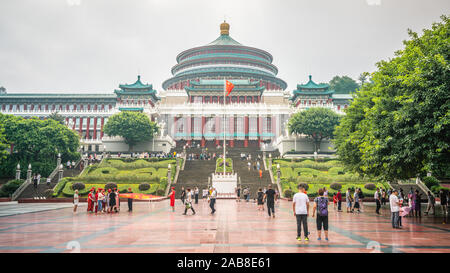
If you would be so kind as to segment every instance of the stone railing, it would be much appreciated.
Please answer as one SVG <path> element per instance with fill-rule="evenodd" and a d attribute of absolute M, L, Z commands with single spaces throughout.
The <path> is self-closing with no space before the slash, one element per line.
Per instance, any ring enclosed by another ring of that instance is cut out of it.
<path fill-rule="evenodd" d="M 16 201 L 17 199 L 20 195 L 31 183 L 31 179 L 26 179 L 17 190 L 13 193 L 11 197 L 11 201 Z"/>

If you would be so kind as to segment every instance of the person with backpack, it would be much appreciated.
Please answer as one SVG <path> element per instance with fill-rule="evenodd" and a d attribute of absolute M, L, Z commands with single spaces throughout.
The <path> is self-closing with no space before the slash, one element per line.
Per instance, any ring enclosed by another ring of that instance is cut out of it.
<path fill-rule="evenodd" d="M 247 203 L 248 202 L 248 198 L 249 192 L 248 188 L 245 188 L 243 191 L 244 199 Z"/>
<path fill-rule="evenodd" d="M 376 213 L 379 214 L 380 214 L 379 209 L 380 211 L 381 205 L 380 193 L 379 188 L 376 188 L 376 190 L 374 194 L 374 198 L 376 203 Z"/>
<path fill-rule="evenodd" d="M 265 194 L 264 195 L 264 199 L 266 203 L 267 201 L 268 214 L 270 218 L 271 216 L 274 218 L 275 218 L 275 211 L 274 207 L 276 196 L 276 192 L 272 189 L 272 185 L 270 184 L 269 184 Z"/>
<path fill-rule="evenodd" d="M 186 196 L 186 192 L 183 186 L 181 189 L 181 193 L 180 197 L 182 204 L 184 204 Z"/>
<path fill-rule="evenodd" d="M 187 210 L 190 209 L 192 210 L 194 216 L 196 213 L 192 205 L 193 193 L 192 193 L 190 188 L 187 189 L 185 204 L 185 210 L 183 214 L 183 215 L 187 215 Z"/>
<path fill-rule="evenodd" d="M 321 235 L 322 225 L 324 230 L 325 236 L 325 240 L 328 241 L 328 202 L 329 202 L 328 198 L 324 196 L 324 193 L 323 189 L 319 189 L 318 194 L 319 196 L 315 198 L 312 216 L 314 219 L 316 210 L 317 210 L 317 215 L 316 222 L 317 226 L 318 238 L 317 240 L 321 241 Z"/>
<path fill-rule="evenodd" d="M 359 214 L 361 211 L 360 212 L 359 199 L 359 189 L 357 188 L 356 187 L 355 192 L 353 197 L 354 199 L 354 206 L 352 210 L 352 213 L 356 208 Z"/>

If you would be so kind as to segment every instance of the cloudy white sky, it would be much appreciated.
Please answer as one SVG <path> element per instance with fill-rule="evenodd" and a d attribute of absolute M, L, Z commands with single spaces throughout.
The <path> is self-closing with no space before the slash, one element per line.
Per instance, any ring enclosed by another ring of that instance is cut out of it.
<path fill-rule="evenodd" d="M 288 90 L 293 90 L 297 83 L 305 83 L 310 73 L 316 82 L 327 82 L 335 75 L 347 75 L 356 78 L 363 71 L 374 71 L 376 62 L 393 56 L 394 51 L 402 48 L 402 40 L 407 39 L 407 28 L 421 33 L 422 28 L 430 28 L 432 22 L 438 21 L 441 14 L 450 14 L 450 1 L 446 0 L 189 0 L 0 0 L 0 86 L 4 86 L 8 92 L 99 92 L 109 93 L 121 83 L 133 83 L 140 72 L 143 82 L 153 83 L 155 89 L 162 90 L 161 83 L 171 76 L 170 69 L 176 63 L 175 56 L 185 49 L 206 44 L 219 37 L 219 25 L 225 17 L 231 26 L 230 36 L 244 45 L 265 49 L 274 56 L 274 63 L 279 69 L 278 76 L 288 82 Z"/>

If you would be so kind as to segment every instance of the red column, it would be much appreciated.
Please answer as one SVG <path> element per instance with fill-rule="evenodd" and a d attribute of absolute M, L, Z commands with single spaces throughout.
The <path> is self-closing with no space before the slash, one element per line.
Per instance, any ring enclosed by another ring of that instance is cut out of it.
<path fill-rule="evenodd" d="M 187 119 L 187 143 L 190 144 L 191 144 L 191 129 L 192 123 L 191 116 L 189 116 L 185 119 Z"/>
<path fill-rule="evenodd" d="M 89 131 L 90 119 L 88 116 L 87 120 L 86 129 L 86 139 L 89 139 Z M 88 107 L 89 109 L 89 106 Z"/>
<path fill-rule="evenodd" d="M 102 139 L 104 133 L 103 133 L 104 119 L 102 116 L 101 121 L 101 135 L 100 135 Z"/>
<path fill-rule="evenodd" d="M 244 118 L 244 132 L 245 138 L 244 143 L 244 147 L 248 147 L 248 142 L 249 126 L 249 118 L 250 117 L 246 116 Z"/>
<path fill-rule="evenodd" d="M 230 129 L 229 131 L 231 136 L 230 137 L 229 143 L 230 147 L 234 147 L 234 117 L 230 117 L 229 120 L 229 125 Z"/>
<path fill-rule="evenodd" d="M 95 117 L 94 120 L 93 136 L 93 139 L 96 139 L 97 137 L 97 117 Z"/>
<path fill-rule="evenodd" d="M 205 121 L 206 119 L 203 115 L 202 117 L 202 121 L 201 134 L 202 132 L 201 141 L 201 147 L 204 147 L 205 145 L 204 130 L 205 132 Z"/>
<path fill-rule="evenodd" d="M 73 121 L 73 126 L 72 130 L 75 130 L 76 119 L 74 116 Z"/>

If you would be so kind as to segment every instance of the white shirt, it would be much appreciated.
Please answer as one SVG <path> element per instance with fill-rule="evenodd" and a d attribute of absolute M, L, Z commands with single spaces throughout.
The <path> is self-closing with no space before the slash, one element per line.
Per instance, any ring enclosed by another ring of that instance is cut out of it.
<path fill-rule="evenodd" d="M 389 200 L 390 198 L 390 204 L 391 212 L 399 212 L 400 207 L 399 209 L 398 201 L 399 201 L 397 196 L 393 194 L 391 194 Z"/>
<path fill-rule="evenodd" d="M 299 215 L 300 214 L 306 215 L 307 213 L 307 204 L 309 201 L 308 196 L 304 193 L 299 192 L 295 194 L 293 198 L 293 202 L 295 203 L 295 214 Z"/>
<path fill-rule="evenodd" d="M 378 200 L 379 198 L 379 193 L 376 191 L 374 194 L 374 199 Z"/>

